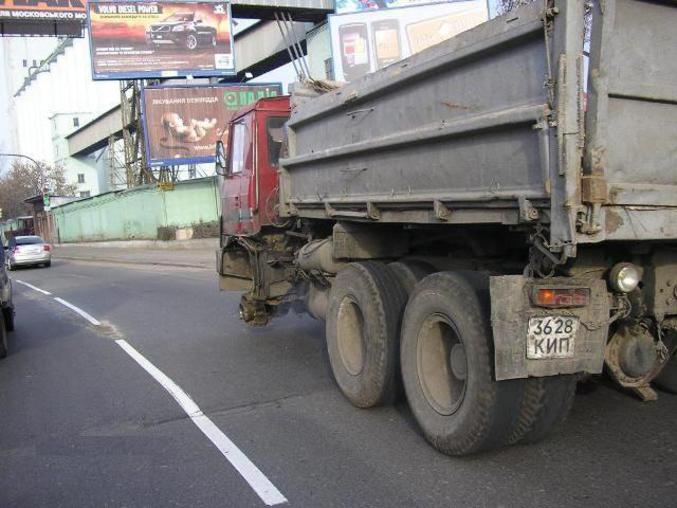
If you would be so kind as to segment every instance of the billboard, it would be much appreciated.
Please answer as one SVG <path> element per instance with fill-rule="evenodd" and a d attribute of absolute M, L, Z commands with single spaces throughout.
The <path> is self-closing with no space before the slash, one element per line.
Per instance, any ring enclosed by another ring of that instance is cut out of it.
<path fill-rule="evenodd" d="M 295 21 L 318 22 L 326 19 L 326 15 L 334 12 L 334 0 L 231 0 L 233 16 L 236 18 L 250 18 L 274 20 L 276 13 L 285 12 L 291 14 Z"/>
<path fill-rule="evenodd" d="M 89 0 L 90 39 L 93 79 L 133 79 L 159 77 L 216 76 L 231 75 L 235 73 L 234 52 L 229 2 L 169 1 L 115 1 Z"/>
<path fill-rule="evenodd" d="M 485 0 L 468 0 L 432 4 L 423 6 L 381 9 L 365 12 L 330 16 L 330 28 L 335 79 L 339 81 L 351 81 L 440 43 L 489 19 L 488 5 Z"/>
<path fill-rule="evenodd" d="M 239 85 L 221 84 L 207 85 L 165 86 L 147 87 L 143 89 L 141 98 L 147 160 L 150 166 L 173 165 L 214 162 L 216 141 L 220 139 L 233 115 L 238 109 L 251 104 L 262 98 L 282 95 L 282 86 L 279 82 L 273 84 Z"/>
<path fill-rule="evenodd" d="M 0 27 L 3 35 L 45 35 L 78 37 L 82 36 L 82 27 L 86 18 L 86 0 L 43 0 L 0 0 Z"/>

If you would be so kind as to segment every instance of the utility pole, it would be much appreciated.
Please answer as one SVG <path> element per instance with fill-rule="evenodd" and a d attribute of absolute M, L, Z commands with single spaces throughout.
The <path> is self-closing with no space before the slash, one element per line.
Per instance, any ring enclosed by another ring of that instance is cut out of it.
<path fill-rule="evenodd" d="M 151 170 L 147 165 L 144 141 L 143 127 L 141 119 L 141 80 L 122 80 L 120 84 L 122 127 L 126 180 L 128 188 L 155 182 L 155 178 Z"/>

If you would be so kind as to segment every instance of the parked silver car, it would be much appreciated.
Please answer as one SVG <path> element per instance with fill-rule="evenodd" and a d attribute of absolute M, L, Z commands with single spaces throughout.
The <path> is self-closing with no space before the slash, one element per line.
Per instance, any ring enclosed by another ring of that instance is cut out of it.
<path fill-rule="evenodd" d="M 8 270 L 12 270 L 18 266 L 30 266 L 43 265 L 47 267 L 51 266 L 51 253 L 52 247 L 48 244 L 39 236 L 16 236 L 9 240 L 6 252 L 6 262 Z"/>

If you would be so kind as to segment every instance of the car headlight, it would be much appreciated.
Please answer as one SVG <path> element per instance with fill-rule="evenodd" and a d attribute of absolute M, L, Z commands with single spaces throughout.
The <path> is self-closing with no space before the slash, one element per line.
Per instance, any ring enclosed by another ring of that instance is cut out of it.
<path fill-rule="evenodd" d="M 609 278 L 609 283 L 615 291 L 626 293 L 630 293 L 636 289 L 641 279 L 640 269 L 631 263 L 618 263 L 611 270 Z"/>
<path fill-rule="evenodd" d="M 174 32 L 181 32 L 185 30 L 185 27 L 181 25 L 179 25 L 172 28 L 173 33 Z"/>

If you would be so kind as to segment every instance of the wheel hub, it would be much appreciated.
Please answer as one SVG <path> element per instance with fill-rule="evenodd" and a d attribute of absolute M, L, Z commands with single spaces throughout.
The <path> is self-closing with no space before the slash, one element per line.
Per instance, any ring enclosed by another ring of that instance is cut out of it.
<path fill-rule="evenodd" d="M 435 411 L 442 415 L 450 415 L 457 411 L 464 399 L 467 375 L 467 362 L 465 350 L 455 327 L 446 317 L 438 316 L 430 316 L 423 324 L 418 335 L 417 358 L 417 366 L 420 385 L 426 400 Z"/>
<path fill-rule="evenodd" d="M 356 302 L 349 298 L 344 298 L 339 307 L 337 319 L 337 340 L 340 357 L 345 368 L 351 375 L 356 376 L 364 369 L 365 357 L 364 319 L 361 311 Z"/>
<path fill-rule="evenodd" d="M 464 347 L 460 344 L 456 344 L 451 348 L 450 357 L 450 363 L 451 369 L 453 374 L 457 379 L 465 381 L 466 380 L 467 372 L 466 356 Z"/>

